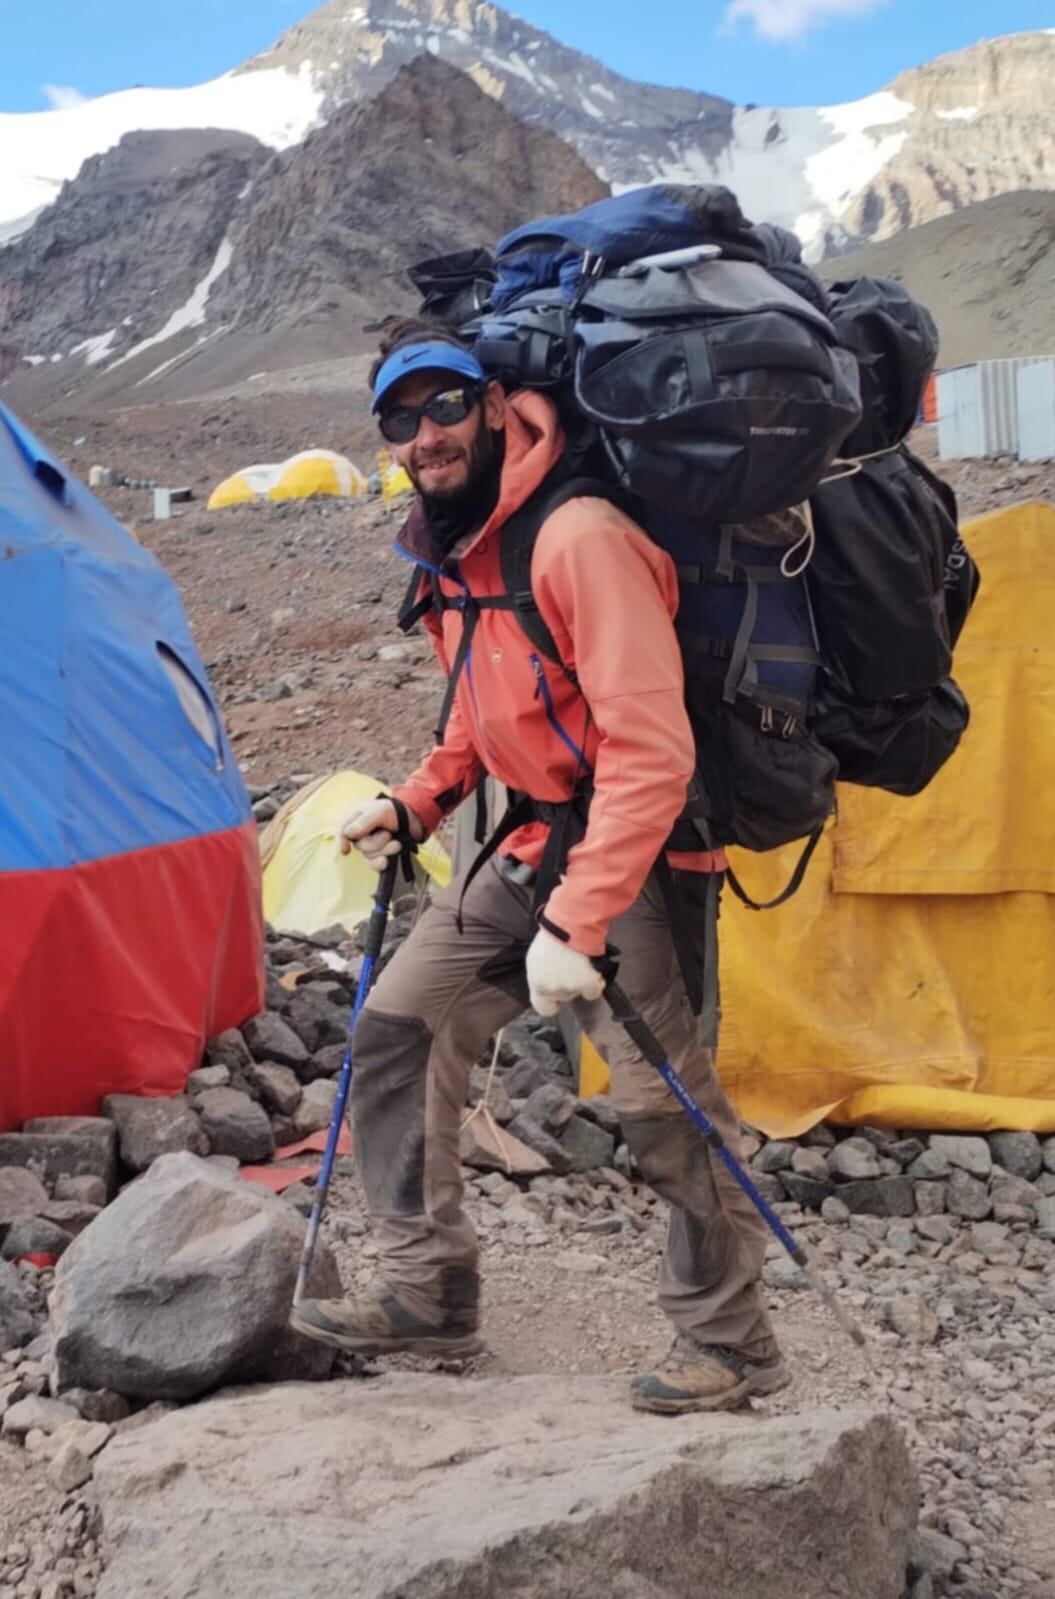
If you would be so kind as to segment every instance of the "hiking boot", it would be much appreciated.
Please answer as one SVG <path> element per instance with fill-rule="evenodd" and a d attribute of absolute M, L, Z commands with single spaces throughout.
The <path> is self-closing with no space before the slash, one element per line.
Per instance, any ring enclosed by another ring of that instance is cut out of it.
<path fill-rule="evenodd" d="M 295 1331 L 346 1351 L 369 1356 L 399 1353 L 469 1356 L 478 1352 L 484 1347 L 477 1331 L 476 1305 L 441 1310 L 441 1322 L 430 1322 L 406 1308 L 386 1285 L 380 1284 L 366 1293 L 327 1300 L 305 1299 L 293 1308 L 289 1320 Z"/>
<path fill-rule="evenodd" d="M 635 1377 L 630 1385 L 633 1408 L 664 1414 L 738 1408 L 753 1396 L 773 1393 L 789 1384 L 790 1374 L 779 1352 L 766 1361 L 754 1361 L 723 1346 L 699 1344 L 684 1334 L 679 1334 L 662 1364 L 655 1371 Z"/>

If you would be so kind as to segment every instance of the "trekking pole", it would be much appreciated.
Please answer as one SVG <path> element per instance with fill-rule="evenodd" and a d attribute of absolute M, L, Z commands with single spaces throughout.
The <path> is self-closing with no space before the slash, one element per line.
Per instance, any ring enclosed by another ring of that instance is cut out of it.
<path fill-rule="evenodd" d="M 821 1298 L 847 1336 L 862 1349 L 867 1347 L 864 1333 L 837 1299 L 817 1268 L 778 1217 L 726 1143 L 720 1132 L 706 1115 L 670 1061 L 658 1039 L 617 983 L 609 981 L 604 993 L 614 1018 L 624 1029 L 647 1060 L 660 1074 L 707 1142 L 754 1205 L 775 1237 L 806 1277 L 810 1285 Z"/>
<path fill-rule="evenodd" d="M 294 1308 L 303 1297 L 313 1259 L 346 1110 L 353 1069 L 353 1039 L 355 1027 L 372 984 L 373 976 L 383 943 L 398 869 L 405 856 L 396 855 L 391 857 L 380 876 L 364 943 L 364 956 L 348 1031 L 341 1072 L 324 1154 L 316 1186 L 312 1210 L 298 1268 L 293 1299 Z"/>

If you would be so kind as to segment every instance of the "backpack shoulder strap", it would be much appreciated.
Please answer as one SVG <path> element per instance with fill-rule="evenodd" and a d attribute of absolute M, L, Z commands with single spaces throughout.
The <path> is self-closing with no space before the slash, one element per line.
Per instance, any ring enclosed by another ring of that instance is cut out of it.
<path fill-rule="evenodd" d="M 559 463 L 532 496 L 502 527 L 500 535 L 500 559 L 503 584 L 521 628 L 542 655 L 559 666 L 574 683 L 574 674 L 563 663 L 551 632 L 540 612 L 531 587 L 531 562 L 539 533 L 546 520 L 567 501 L 580 497 L 600 498 L 624 508 L 625 498 L 618 489 L 598 478 L 561 472 Z"/>

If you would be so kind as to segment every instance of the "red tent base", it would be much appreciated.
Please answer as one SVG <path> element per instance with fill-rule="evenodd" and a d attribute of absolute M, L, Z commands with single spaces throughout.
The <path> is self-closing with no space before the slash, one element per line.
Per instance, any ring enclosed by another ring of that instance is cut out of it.
<path fill-rule="evenodd" d="M 102 1096 L 116 1092 L 156 1096 L 181 1092 L 188 1072 L 199 1064 L 205 1039 L 261 1010 L 264 996 L 263 945 L 259 850 L 255 823 L 243 827 L 65 869 L 0 875 L 0 1130 L 12 1130 L 30 1116 L 97 1114 Z"/>

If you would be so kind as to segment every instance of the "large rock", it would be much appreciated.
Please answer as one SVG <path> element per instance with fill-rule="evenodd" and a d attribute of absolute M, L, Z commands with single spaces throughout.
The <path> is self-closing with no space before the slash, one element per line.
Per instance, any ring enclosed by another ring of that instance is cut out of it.
<path fill-rule="evenodd" d="M 1041 1142 L 1035 1133 L 1009 1131 L 991 1135 L 989 1142 L 993 1160 L 1005 1170 L 1012 1175 L 1031 1182 L 1040 1175 L 1043 1165 Z"/>
<path fill-rule="evenodd" d="M 143 1172 L 164 1154 L 183 1152 L 205 1156 L 209 1151 L 209 1145 L 198 1118 L 185 1096 L 146 1098 L 134 1095 L 114 1094 L 104 1097 L 103 1110 L 117 1128 L 122 1161 L 135 1172 Z"/>
<path fill-rule="evenodd" d="M 1 1166 L 0 1171 L 0 1232 L 18 1217 L 37 1214 L 47 1205 L 49 1197 L 46 1188 L 33 1171 L 17 1166 Z"/>
<path fill-rule="evenodd" d="M 281 1016 L 271 1011 L 267 1011 L 245 1022 L 241 1031 L 253 1059 L 260 1061 L 268 1061 L 287 1066 L 299 1073 L 308 1064 L 309 1052 L 299 1036 Z"/>
<path fill-rule="evenodd" d="M 977 1178 L 986 1178 L 992 1169 L 993 1159 L 991 1151 L 985 1139 L 979 1136 L 955 1134 L 933 1134 L 930 1139 L 930 1148 L 937 1154 L 944 1157 L 954 1168 L 960 1169 Z"/>
<path fill-rule="evenodd" d="M 105 1117 L 85 1117 L 71 1116 L 31 1118 L 25 1122 L 21 1133 L 0 1134 L 0 1166 L 15 1165 L 36 1169 L 46 1183 L 54 1184 L 60 1176 L 98 1176 L 105 1184 L 109 1194 L 115 1190 L 117 1178 L 117 1137 L 112 1122 Z"/>
<path fill-rule="evenodd" d="M 0 1262 L 0 1354 L 11 1348 L 21 1347 L 35 1335 L 37 1328 L 36 1320 L 25 1294 L 17 1270 L 7 1262 Z"/>
<path fill-rule="evenodd" d="M 400 1373 L 376 1380 L 226 1394 L 114 1439 L 96 1462 L 95 1480 L 110 1559 L 97 1599 L 148 1593 L 158 1599 L 227 1599 L 232 1593 L 284 1594 L 289 1599 L 331 1599 L 335 1592 L 376 1599 L 591 1599 L 617 1594 L 638 1599 L 788 1599 L 900 1599 L 917 1500 L 914 1470 L 901 1432 L 890 1418 L 864 1412 L 825 1411 L 777 1418 L 690 1415 L 671 1422 L 631 1411 L 620 1379 L 523 1377 L 466 1381 Z"/>
<path fill-rule="evenodd" d="M 218 1087 L 203 1091 L 196 1101 L 202 1127 L 212 1153 L 232 1156 L 242 1163 L 268 1162 L 274 1154 L 275 1140 L 266 1111 L 246 1094 L 229 1087 Z"/>
<path fill-rule="evenodd" d="M 86 1233 L 75 1240 L 58 1265 L 50 1306 L 58 1387 L 108 1388 L 131 1398 L 180 1400 L 198 1396 L 222 1383 L 324 1375 L 332 1363 L 332 1350 L 293 1334 L 286 1325 L 306 1222 L 296 1211 L 271 1194 L 189 1154 L 162 1156 L 142 1180 L 127 1187 Z M 311 1287 L 322 1298 L 341 1292 L 336 1268 L 326 1247 L 319 1242 Z"/>

